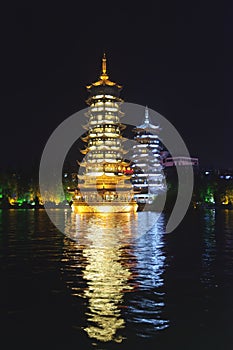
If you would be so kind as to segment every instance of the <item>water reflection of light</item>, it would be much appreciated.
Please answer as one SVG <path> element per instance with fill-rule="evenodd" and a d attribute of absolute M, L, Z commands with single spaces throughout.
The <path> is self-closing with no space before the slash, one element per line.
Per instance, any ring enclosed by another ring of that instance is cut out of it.
<path fill-rule="evenodd" d="M 233 234 L 232 236 L 233 229 L 233 211 L 231 210 L 227 210 L 227 209 L 223 211 L 224 221 L 223 228 L 224 232 L 222 244 L 223 244 L 224 258 L 224 262 L 225 262 L 223 270 L 227 280 L 228 280 L 232 279 L 233 271 L 233 258 L 232 260 L 233 252 Z"/>
<path fill-rule="evenodd" d="M 87 260 L 87 264 L 83 276 L 87 281 L 88 287 L 84 292 L 85 297 L 89 297 L 89 309 L 88 316 L 89 326 L 85 329 L 90 337 L 103 341 L 108 341 L 114 338 L 118 329 L 124 327 L 124 320 L 121 315 L 120 305 L 125 292 L 134 288 L 127 283 L 131 274 L 129 268 L 120 261 L 120 251 L 121 245 L 118 239 L 118 235 L 122 233 L 117 230 L 120 228 L 115 225 L 114 231 L 107 232 L 109 227 L 110 229 L 113 221 L 105 217 L 105 230 L 103 238 L 103 230 L 97 225 L 96 230 L 94 226 L 92 231 L 89 236 L 92 241 L 91 245 L 83 250 L 83 254 Z M 114 339 L 120 341 L 121 337 Z"/>
<path fill-rule="evenodd" d="M 204 285 L 206 287 L 212 287 L 216 283 L 215 268 L 214 263 L 215 265 L 216 255 L 216 248 L 215 225 L 215 218 L 216 214 L 215 210 L 210 209 L 205 211 L 204 218 L 203 242 L 202 263 L 203 272 L 202 274 L 201 281 Z"/>
<path fill-rule="evenodd" d="M 134 253 L 137 261 L 137 270 L 141 272 L 137 276 L 138 287 L 137 291 L 131 299 L 130 304 L 127 310 L 128 317 L 130 318 L 134 328 L 138 335 L 144 337 L 150 337 L 155 331 L 166 329 L 169 325 L 169 320 L 163 318 L 163 311 L 165 307 L 164 299 L 165 293 L 163 289 L 164 280 L 163 275 L 165 268 L 165 257 L 163 249 L 164 245 L 163 235 L 165 231 L 165 225 L 162 216 L 160 220 L 144 235 L 135 241 Z M 141 293 L 145 296 L 141 299 Z"/>
<path fill-rule="evenodd" d="M 82 257 L 77 255 L 78 260 L 76 265 L 82 264 L 82 270 L 83 278 L 86 282 L 87 287 L 80 289 L 71 283 L 70 287 L 73 293 L 88 299 L 88 307 L 86 313 L 88 324 L 85 330 L 90 338 L 94 338 L 100 341 L 108 341 L 113 340 L 118 341 L 122 341 L 122 336 L 116 332 L 124 327 L 125 322 L 121 314 L 121 305 L 123 301 L 124 293 L 135 288 L 129 282 L 131 275 L 130 269 L 127 264 L 126 257 L 122 258 L 121 251 L 125 244 L 129 242 L 131 233 L 130 228 L 130 223 L 134 214 L 126 214 L 121 214 L 73 215 L 73 219 L 76 224 L 69 222 L 69 231 L 72 225 L 76 226 L 76 230 L 73 231 L 73 239 L 76 231 L 75 239 L 78 243 L 71 242 L 79 248 L 82 246 Z"/>
<path fill-rule="evenodd" d="M 152 220 L 147 213 L 141 213 L 139 220 L 139 213 L 131 214 L 126 213 L 112 214 L 79 214 L 71 213 L 66 222 L 67 234 L 72 240 L 65 239 L 63 264 L 69 276 L 67 282 L 73 296 L 77 296 L 87 299 L 88 302 L 85 313 L 87 324 L 84 328 L 89 337 L 101 341 L 114 341 L 121 342 L 124 337 L 123 330 L 130 319 L 137 323 L 140 328 L 143 323 L 150 325 L 150 333 L 166 327 L 168 323 L 162 319 L 161 313 L 164 306 L 164 295 L 159 289 L 163 284 L 164 256 L 162 250 L 163 245 L 162 240 L 163 229 L 158 223 L 146 234 L 141 236 L 140 232 Z M 130 297 L 131 302 L 125 305 L 125 296 L 126 292 L 131 292 Z M 148 291 L 143 298 L 137 296 L 143 291 Z M 152 297 L 147 297 L 148 292 Z"/>

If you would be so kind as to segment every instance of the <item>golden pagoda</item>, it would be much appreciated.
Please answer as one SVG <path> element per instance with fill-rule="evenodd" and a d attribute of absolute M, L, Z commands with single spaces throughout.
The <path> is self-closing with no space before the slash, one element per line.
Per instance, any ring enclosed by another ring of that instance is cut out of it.
<path fill-rule="evenodd" d="M 106 57 L 104 53 L 102 60 L 102 71 L 100 75 L 99 80 L 86 87 L 90 95 L 86 101 L 89 108 L 86 114 L 88 121 L 84 127 L 87 131 L 87 135 L 82 140 L 86 143 L 86 147 L 81 151 L 85 156 L 82 162 L 78 163 L 82 168 L 82 174 L 78 174 L 79 184 L 78 189 L 76 190 L 72 206 L 74 210 L 79 213 L 90 212 L 137 212 L 137 204 L 133 197 L 134 197 L 133 187 L 130 181 L 132 175 L 127 175 L 130 169 L 130 162 L 124 160 L 123 155 L 127 153 L 123 148 L 122 144 L 124 140 L 121 132 L 125 127 L 120 121 L 123 114 L 119 108 L 123 101 L 120 97 L 121 86 L 110 80 L 107 73 L 106 62 Z"/>

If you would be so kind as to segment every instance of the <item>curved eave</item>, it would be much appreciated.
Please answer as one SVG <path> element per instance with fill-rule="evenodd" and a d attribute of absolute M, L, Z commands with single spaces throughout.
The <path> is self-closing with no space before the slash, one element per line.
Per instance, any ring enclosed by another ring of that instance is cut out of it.
<path fill-rule="evenodd" d="M 157 126 L 150 124 L 142 124 L 144 125 L 137 126 L 132 130 L 134 130 L 138 132 L 149 131 L 159 131 L 162 129 L 158 126 Z"/>
<path fill-rule="evenodd" d="M 83 163 L 85 162 L 81 162 L 77 160 L 78 165 L 83 167 L 87 166 Z"/>
<path fill-rule="evenodd" d="M 113 87 L 112 86 L 118 87 L 116 88 L 121 89 L 122 89 L 122 86 L 117 84 L 116 83 L 111 81 L 108 79 L 101 79 L 95 82 L 90 85 L 88 85 L 86 86 L 87 90 L 89 90 L 93 87 L 105 85 Z"/>
<path fill-rule="evenodd" d="M 87 130 L 92 129 L 93 129 L 97 126 L 96 125 L 106 126 L 104 125 L 110 125 L 119 127 L 122 131 L 123 130 L 127 127 L 126 126 L 125 124 L 122 124 L 118 122 L 108 120 L 104 120 L 98 121 L 100 120 L 96 120 L 94 121 L 86 123 L 88 124 L 82 125 L 83 129 Z"/>
<path fill-rule="evenodd" d="M 80 148 L 80 152 L 85 155 L 86 154 L 89 152 L 89 148 L 88 148 L 81 150 Z"/>
<path fill-rule="evenodd" d="M 108 181 L 114 181 L 115 179 L 115 184 L 116 184 L 121 181 L 129 180 L 131 179 L 131 175 L 126 175 L 124 174 L 120 175 L 116 175 L 112 176 L 112 175 L 109 176 L 104 173 L 104 174 L 98 177 L 96 182 L 98 183 L 96 184 L 103 183 L 106 181 L 106 186 Z M 124 187 L 132 187 L 132 185 L 130 184 L 124 184 Z"/>
<path fill-rule="evenodd" d="M 92 103 L 95 99 L 95 98 L 94 96 L 90 96 L 87 100 L 86 98 L 86 101 L 85 101 L 87 105 L 91 105 Z M 119 97 L 115 96 L 114 95 L 112 99 L 119 103 L 123 103 L 124 102 L 123 99 L 122 99 Z M 103 99 L 105 98 L 100 98 Z M 119 111 L 118 112 L 119 114 Z"/>
<path fill-rule="evenodd" d="M 88 142 L 89 138 L 89 135 L 88 135 L 84 137 L 81 137 L 81 140 L 85 142 Z"/>
<path fill-rule="evenodd" d="M 89 130 L 89 123 L 85 125 L 82 125 L 82 128 L 86 130 Z"/>
<path fill-rule="evenodd" d="M 131 161 L 125 162 L 127 161 L 122 161 L 120 164 L 120 165 L 125 166 L 129 166 L 131 163 Z"/>
<path fill-rule="evenodd" d="M 119 124 L 120 129 L 123 130 L 127 127 L 126 126 L 125 124 Z"/>

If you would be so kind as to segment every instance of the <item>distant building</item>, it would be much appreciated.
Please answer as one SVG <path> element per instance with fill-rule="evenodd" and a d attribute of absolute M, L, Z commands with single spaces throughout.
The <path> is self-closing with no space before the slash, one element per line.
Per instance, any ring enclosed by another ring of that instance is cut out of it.
<path fill-rule="evenodd" d="M 163 164 L 165 168 L 171 167 L 182 166 L 188 166 L 193 165 L 191 166 L 197 167 L 199 166 L 199 162 L 198 158 L 185 157 L 181 156 L 176 156 L 178 157 L 167 157 L 163 159 Z"/>

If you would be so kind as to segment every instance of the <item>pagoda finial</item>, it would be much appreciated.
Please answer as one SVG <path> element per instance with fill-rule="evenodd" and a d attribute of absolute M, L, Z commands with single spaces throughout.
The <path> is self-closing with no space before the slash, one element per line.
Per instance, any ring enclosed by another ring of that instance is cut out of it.
<path fill-rule="evenodd" d="M 146 106 L 145 109 L 145 123 L 149 123 L 149 113 L 148 106 Z"/>
<path fill-rule="evenodd" d="M 102 60 L 102 73 L 105 74 L 106 74 L 106 56 L 105 52 L 104 52 Z"/>
<path fill-rule="evenodd" d="M 107 70 L 106 66 L 107 68 L 106 60 L 107 62 L 106 58 L 106 54 L 104 52 L 102 60 L 102 72 L 100 78 L 103 80 L 107 80 L 109 78 L 107 74 Z"/>

